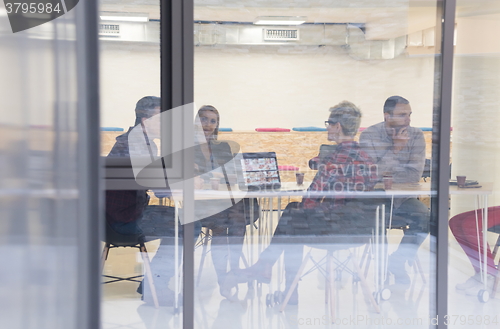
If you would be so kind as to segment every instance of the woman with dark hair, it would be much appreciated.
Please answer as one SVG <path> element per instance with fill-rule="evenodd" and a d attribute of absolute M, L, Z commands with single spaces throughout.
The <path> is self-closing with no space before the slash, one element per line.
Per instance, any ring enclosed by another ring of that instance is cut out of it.
<path fill-rule="evenodd" d="M 222 285 L 228 272 L 228 265 L 231 270 L 235 270 L 239 269 L 239 265 L 246 226 L 244 202 L 240 201 L 231 207 L 213 215 L 206 217 L 201 220 L 201 225 L 211 230 L 211 254 L 219 285 Z M 235 169 L 225 165 L 226 176 L 220 169 L 223 165 L 232 160 L 233 156 L 230 145 L 226 142 L 218 141 L 218 135 L 220 119 L 220 115 L 216 108 L 210 105 L 206 105 L 199 108 L 198 115 L 205 138 L 207 142 L 199 144 L 199 150 L 195 155 L 195 162 L 199 172 L 206 182 L 213 178 L 219 178 L 224 185 L 229 175 L 235 175 Z M 211 214 L 210 207 L 217 203 L 213 201 L 197 201 L 195 212 Z"/>

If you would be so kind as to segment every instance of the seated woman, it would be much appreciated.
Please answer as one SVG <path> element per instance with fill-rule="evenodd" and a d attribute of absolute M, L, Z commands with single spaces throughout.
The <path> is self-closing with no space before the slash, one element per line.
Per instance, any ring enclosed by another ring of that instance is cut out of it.
<path fill-rule="evenodd" d="M 271 269 L 280 256 L 284 251 L 286 279 L 286 291 L 290 286 L 302 261 L 302 255 L 304 243 L 300 238 L 304 236 L 366 234 L 371 234 L 372 226 L 370 221 L 374 217 L 366 215 L 363 203 L 358 199 L 345 197 L 350 191 L 367 191 L 372 189 L 377 179 L 376 168 L 368 155 L 362 150 L 354 139 L 360 125 L 362 113 L 354 104 L 344 101 L 330 109 L 329 119 L 325 122 L 327 126 L 328 140 L 337 142 L 335 150 L 323 158 L 318 167 L 318 171 L 308 189 L 309 196 L 303 198 L 302 203 L 295 202 L 288 204 L 280 219 L 269 247 L 264 250 L 255 264 L 247 269 L 232 273 L 228 278 L 224 287 L 225 292 L 232 289 L 237 283 L 252 279 L 264 282 L 269 282 L 271 278 Z M 295 288 L 289 303 L 297 303 L 298 296 Z M 330 243 L 336 243 L 333 236 Z"/>
<path fill-rule="evenodd" d="M 205 217 L 203 213 L 215 213 L 210 211 L 210 207 L 217 207 L 217 203 L 213 201 L 197 201 L 195 205 L 195 211 L 200 213 L 202 227 L 210 229 L 212 234 L 211 247 L 212 260 L 216 273 L 219 285 L 220 286 L 225 280 L 229 265 L 230 269 L 239 269 L 239 263 L 242 251 L 244 236 L 246 228 L 245 208 L 245 204 L 242 200 L 229 208 L 213 215 Z M 226 174 L 225 178 L 221 169 L 222 165 L 230 161 L 233 157 L 230 145 L 226 142 L 218 141 L 218 131 L 220 119 L 219 113 L 215 107 L 206 104 L 199 109 L 198 114 L 207 143 L 203 143 L 199 145 L 199 149 L 195 154 L 195 163 L 200 174 L 207 182 L 212 178 L 222 179 L 225 184 L 227 176 L 234 175 L 235 170 L 229 166 L 225 166 Z"/>
<path fill-rule="evenodd" d="M 482 218 L 482 211 L 469 211 L 455 216 L 450 219 L 449 224 L 451 230 L 457 241 L 468 257 L 475 272 L 475 274 L 463 283 L 456 284 L 456 289 L 464 291 L 468 295 L 476 295 L 484 286 L 481 279 L 480 270 L 480 260 L 482 261 L 483 253 Z M 492 289 L 496 273 L 496 269 L 490 248 L 487 244 L 487 278 L 488 288 Z M 500 225 L 500 206 L 488 207 L 488 229 Z"/>

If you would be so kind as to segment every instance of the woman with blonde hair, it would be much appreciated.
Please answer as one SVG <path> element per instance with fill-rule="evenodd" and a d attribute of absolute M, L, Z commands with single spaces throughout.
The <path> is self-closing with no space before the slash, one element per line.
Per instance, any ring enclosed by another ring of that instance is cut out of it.
<path fill-rule="evenodd" d="M 245 209 L 244 202 L 240 201 L 231 207 L 213 215 L 201 219 L 201 226 L 211 230 L 211 255 L 220 288 L 226 277 L 228 270 L 228 265 L 231 270 L 235 270 L 239 269 L 239 263 L 241 256 L 244 237 L 246 226 Z M 235 175 L 234 169 L 229 166 L 224 166 L 226 171 L 226 175 L 217 169 L 233 159 L 233 155 L 229 143 L 218 140 L 220 117 L 218 110 L 214 107 L 210 105 L 204 105 L 198 110 L 198 115 L 205 138 L 207 142 L 199 144 L 199 151 L 195 153 L 195 163 L 199 172 L 206 182 L 214 178 L 219 179 L 221 183 L 226 184 L 227 175 Z M 197 201 L 195 211 L 201 212 L 214 213 L 207 210 L 207 209 L 217 203 L 213 201 Z M 221 289 L 221 294 L 224 294 Z"/>
<path fill-rule="evenodd" d="M 343 101 L 330 109 L 329 119 L 325 122 L 328 140 L 338 143 L 336 149 L 319 163 L 317 173 L 308 189 L 309 195 L 305 196 L 301 202 L 293 202 L 288 204 L 280 219 L 269 247 L 264 250 L 255 264 L 246 270 L 234 271 L 228 277 L 223 289 L 229 291 L 238 283 L 250 280 L 256 280 L 262 282 L 271 282 L 272 267 L 284 251 L 286 294 L 291 285 L 301 263 L 304 243 L 300 236 L 332 236 L 331 243 L 335 243 L 335 235 L 367 235 L 371 234 L 372 224 L 366 221 L 371 217 L 365 215 L 363 204 L 357 199 L 346 198 L 346 193 L 354 191 L 368 191 L 372 189 L 377 180 L 376 170 L 370 157 L 360 147 L 354 139 L 360 125 L 362 115 L 360 110 L 351 102 Z M 296 288 L 288 304 L 297 304 L 299 299 Z"/>

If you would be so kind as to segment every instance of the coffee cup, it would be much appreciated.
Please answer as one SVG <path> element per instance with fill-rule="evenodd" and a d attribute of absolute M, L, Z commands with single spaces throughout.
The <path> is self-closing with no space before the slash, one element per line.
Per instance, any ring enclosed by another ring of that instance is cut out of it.
<path fill-rule="evenodd" d="M 384 175 L 383 177 L 384 189 L 386 190 L 390 190 L 392 189 L 393 181 L 393 176 L 391 175 Z"/>
<path fill-rule="evenodd" d="M 211 186 L 212 190 L 219 190 L 219 186 L 220 180 L 219 178 L 211 178 L 210 181 Z"/>
<path fill-rule="evenodd" d="M 302 185 L 304 181 L 304 175 L 306 174 L 302 173 L 296 173 L 296 179 L 297 185 Z"/>
<path fill-rule="evenodd" d="M 237 184 L 237 175 L 235 174 L 228 174 L 227 177 L 228 178 L 228 182 L 231 186 Z"/>
<path fill-rule="evenodd" d="M 457 180 L 457 185 L 460 189 L 461 188 L 465 187 L 466 177 L 467 176 L 456 176 Z"/>

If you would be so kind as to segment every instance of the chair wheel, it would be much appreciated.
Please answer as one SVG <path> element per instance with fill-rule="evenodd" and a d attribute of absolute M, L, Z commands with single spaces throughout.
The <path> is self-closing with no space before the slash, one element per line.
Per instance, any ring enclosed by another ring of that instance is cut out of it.
<path fill-rule="evenodd" d="M 358 293 L 359 289 L 359 281 L 353 281 L 352 288 L 353 295 L 356 295 Z"/>
<path fill-rule="evenodd" d="M 283 301 L 283 292 L 278 290 L 279 291 L 275 291 L 274 296 L 274 303 L 277 305 L 281 304 Z"/>
<path fill-rule="evenodd" d="M 383 288 L 380 292 L 380 296 L 381 300 L 385 301 L 389 300 L 391 296 L 391 292 L 390 289 L 386 288 Z"/>
<path fill-rule="evenodd" d="M 274 306 L 274 302 L 273 297 L 274 297 L 272 293 L 270 293 L 266 295 L 266 306 L 268 307 L 272 307 Z"/>
<path fill-rule="evenodd" d="M 490 295 L 488 291 L 483 289 L 481 289 L 478 293 L 478 300 L 483 303 L 485 303 L 489 301 Z"/>

